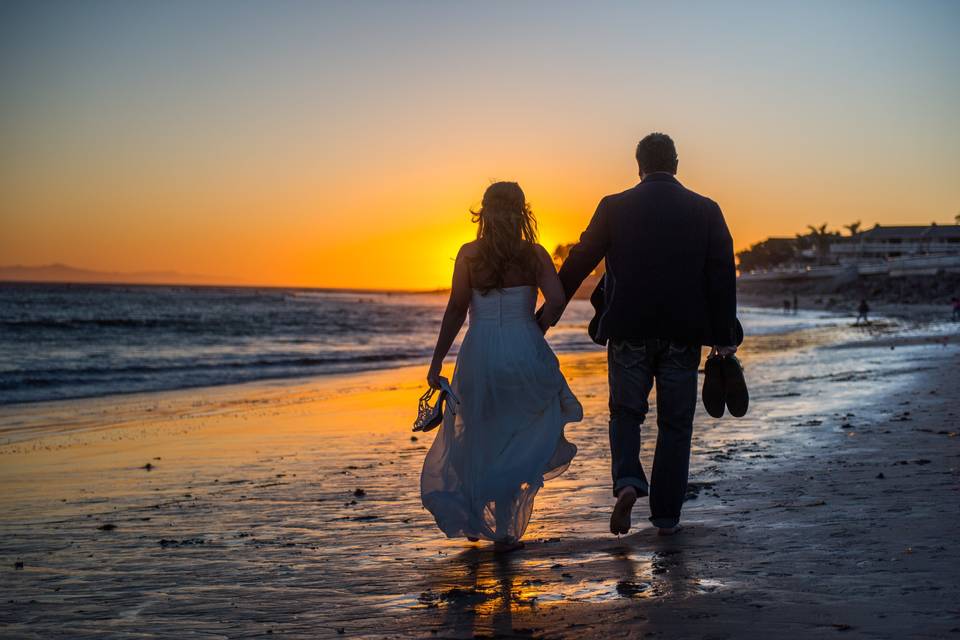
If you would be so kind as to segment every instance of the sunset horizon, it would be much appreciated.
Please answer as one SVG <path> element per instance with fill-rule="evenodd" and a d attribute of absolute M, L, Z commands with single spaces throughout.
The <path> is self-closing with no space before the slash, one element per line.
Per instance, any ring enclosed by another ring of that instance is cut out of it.
<path fill-rule="evenodd" d="M 85 265 L 71 264 L 61 261 L 47 263 L 27 264 L 0 264 L 0 282 L 48 282 L 52 284 L 119 284 L 159 286 L 172 285 L 227 287 L 295 288 L 351 292 L 426 293 L 449 290 L 449 275 L 444 280 L 432 285 L 365 286 L 361 285 L 339 284 L 330 285 L 306 281 L 279 281 L 248 279 L 221 274 L 192 273 L 173 268 L 163 268 L 131 271 L 108 269 L 92 269 Z M 792 233 L 774 234 L 763 236 L 743 245 L 734 245 L 738 253 L 761 241 L 773 238 L 793 238 L 810 232 L 809 228 L 826 224 L 830 231 L 849 236 L 847 226 L 861 220 L 854 220 L 835 225 L 819 221 Z M 927 221 L 919 220 L 910 223 L 918 226 L 937 225 L 947 226 L 958 224 L 957 218 Z M 577 238 L 569 238 L 550 244 L 540 241 L 552 253 L 558 246 L 575 243 Z M 896 221 L 889 224 L 874 223 L 861 225 L 864 231 L 877 227 L 890 227 L 902 224 Z M 25 273 L 52 271 L 53 274 L 38 278 L 20 274 L 9 275 L 21 270 Z M 447 257 L 451 270 L 456 251 Z M 474 236 L 468 236 L 462 242 L 472 240 Z"/>

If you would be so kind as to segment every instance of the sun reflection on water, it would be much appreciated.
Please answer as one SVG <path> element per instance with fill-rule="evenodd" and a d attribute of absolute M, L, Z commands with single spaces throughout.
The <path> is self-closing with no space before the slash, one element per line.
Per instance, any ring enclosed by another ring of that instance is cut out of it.
<path fill-rule="evenodd" d="M 532 543 L 523 551 L 505 556 L 497 556 L 483 548 L 471 548 L 448 559 L 442 566 L 434 581 L 418 597 L 414 608 L 439 610 L 444 628 L 466 633 L 489 630 L 495 633 L 511 631 L 515 617 L 546 609 L 581 603 L 600 603 L 628 599 L 654 599 L 668 596 L 681 597 L 715 591 L 725 586 L 721 583 L 691 575 L 681 548 L 640 548 L 625 542 L 612 544 L 602 540 L 583 540 L 560 543 Z"/>

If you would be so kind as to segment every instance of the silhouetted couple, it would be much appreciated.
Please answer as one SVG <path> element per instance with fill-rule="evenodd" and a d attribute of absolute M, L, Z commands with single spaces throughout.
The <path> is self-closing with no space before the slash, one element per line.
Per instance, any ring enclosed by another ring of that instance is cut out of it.
<path fill-rule="evenodd" d="M 662 536 L 677 532 L 686 488 L 702 345 L 728 356 L 736 351 L 736 292 L 732 240 L 718 204 L 685 188 L 676 178 L 678 159 L 672 139 L 658 132 L 641 139 L 636 151 L 641 183 L 623 192 L 605 197 L 557 274 L 549 253 L 536 242 L 536 223 L 519 185 L 501 181 L 488 187 L 476 216 L 478 239 L 461 247 L 455 263 L 451 293 L 427 379 L 432 388 L 446 388 L 458 401 L 448 402 L 441 428 L 426 457 L 421 478 L 421 498 L 446 536 L 493 540 L 501 552 L 518 548 L 542 482 L 566 470 L 577 450 L 564 437 L 564 425 L 582 419 L 582 408 L 568 386 L 543 335 L 555 323 L 585 278 L 605 259 L 606 273 L 594 339 L 608 346 L 610 433 L 614 503 L 610 531 L 619 535 L 630 530 L 632 506 L 639 497 L 650 496 L 650 520 Z M 656 384 L 658 438 L 650 480 L 640 462 L 641 427 L 648 411 L 648 395 Z M 441 375 L 442 363 L 469 312 L 470 321 L 449 387 Z M 544 295 L 545 305 L 534 314 L 538 289 Z"/>

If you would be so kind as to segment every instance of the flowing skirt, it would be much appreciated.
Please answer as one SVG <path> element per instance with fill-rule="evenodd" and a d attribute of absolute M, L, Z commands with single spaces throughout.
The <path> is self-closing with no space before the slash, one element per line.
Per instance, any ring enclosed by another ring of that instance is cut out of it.
<path fill-rule="evenodd" d="M 474 537 L 489 540 L 519 539 L 527 528 L 537 493 L 545 481 L 564 472 L 577 452 L 576 446 L 564 439 L 564 425 L 582 420 L 583 410 L 559 369 L 558 361 L 533 319 L 501 325 L 490 322 L 471 323 L 460 349 L 451 386 L 461 402 L 455 414 L 449 409 L 425 459 L 421 477 L 421 499 L 447 537 Z"/>

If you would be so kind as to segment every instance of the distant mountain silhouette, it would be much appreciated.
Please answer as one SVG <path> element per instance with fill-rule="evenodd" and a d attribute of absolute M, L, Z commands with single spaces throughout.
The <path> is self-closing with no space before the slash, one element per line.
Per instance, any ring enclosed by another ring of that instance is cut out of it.
<path fill-rule="evenodd" d="M 33 266 L 14 265 L 10 266 L 0 266 L 0 282 L 37 282 L 127 284 L 233 284 L 233 280 L 229 278 L 196 274 L 186 274 L 173 271 L 115 272 L 107 272 L 78 268 L 58 263 L 49 265 Z"/>

